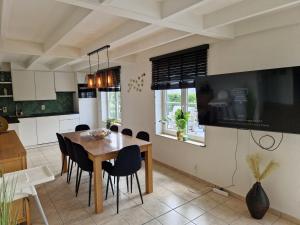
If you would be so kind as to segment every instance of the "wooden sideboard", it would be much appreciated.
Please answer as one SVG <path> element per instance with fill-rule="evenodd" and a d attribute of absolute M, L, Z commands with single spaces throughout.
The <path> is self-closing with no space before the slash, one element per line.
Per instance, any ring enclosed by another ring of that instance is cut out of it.
<path fill-rule="evenodd" d="M 24 148 L 15 131 L 7 131 L 9 132 L 0 133 L 0 172 L 5 173 L 12 172 L 20 170 L 27 169 L 26 152 Z M 30 218 L 29 201 L 26 197 L 26 199 L 21 199 L 14 202 L 13 206 L 14 210 L 18 213 L 17 220 L 18 218 L 18 223 L 25 223 L 30 224 Z"/>

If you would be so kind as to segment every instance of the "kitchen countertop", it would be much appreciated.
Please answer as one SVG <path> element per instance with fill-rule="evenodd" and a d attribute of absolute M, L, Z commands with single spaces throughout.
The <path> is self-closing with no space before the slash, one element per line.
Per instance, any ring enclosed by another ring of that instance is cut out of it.
<path fill-rule="evenodd" d="M 19 123 L 19 120 L 18 119 L 24 118 L 39 117 L 56 116 L 64 115 L 68 115 L 79 114 L 78 112 L 67 112 L 63 113 L 48 113 L 34 114 L 18 116 L 19 117 L 15 116 L 3 116 L 6 120 L 7 118 L 8 123 L 11 124 L 15 123 Z"/>

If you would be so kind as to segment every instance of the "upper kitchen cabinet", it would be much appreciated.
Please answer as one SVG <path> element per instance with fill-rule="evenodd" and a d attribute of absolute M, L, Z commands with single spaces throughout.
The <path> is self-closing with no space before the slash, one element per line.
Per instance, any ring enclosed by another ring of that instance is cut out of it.
<path fill-rule="evenodd" d="M 14 101 L 22 101 L 43 100 L 56 100 L 56 95 L 54 83 L 54 72 L 31 71 L 21 70 L 19 71 L 12 71 L 12 77 L 13 95 Z"/>
<path fill-rule="evenodd" d="M 75 74 L 70 72 L 55 72 L 55 88 L 56 92 L 75 92 L 76 90 L 75 78 Z"/>
<path fill-rule="evenodd" d="M 14 101 L 24 101 L 35 100 L 36 98 L 35 88 L 34 73 L 33 71 L 12 71 L 12 79 L 13 93 L 13 97 Z"/>
<path fill-rule="evenodd" d="M 53 72 L 42 72 L 38 71 L 40 72 L 35 72 L 35 80 L 36 100 L 56 100 L 56 95 L 54 83 L 54 76 Z"/>

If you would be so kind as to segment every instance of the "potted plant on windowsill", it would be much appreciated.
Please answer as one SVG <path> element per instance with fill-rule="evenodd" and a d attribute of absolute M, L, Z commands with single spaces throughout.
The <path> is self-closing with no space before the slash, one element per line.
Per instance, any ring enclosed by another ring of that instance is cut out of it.
<path fill-rule="evenodd" d="M 178 109 L 175 113 L 175 119 L 177 130 L 177 139 L 180 141 L 186 141 L 187 139 L 187 133 L 186 135 L 187 126 L 190 115 L 190 113 L 188 112 L 183 112 L 183 110 L 182 109 Z"/>

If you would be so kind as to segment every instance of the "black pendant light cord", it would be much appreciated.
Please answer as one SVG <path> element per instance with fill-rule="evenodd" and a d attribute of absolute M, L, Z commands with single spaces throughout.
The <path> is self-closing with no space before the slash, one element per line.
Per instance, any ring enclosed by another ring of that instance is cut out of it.
<path fill-rule="evenodd" d="M 91 64 L 90 59 L 90 54 L 89 56 L 89 64 L 90 70 L 90 74 L 92 74 Z"/>
<path fill-rule="evenodd" d="M 98 67 L 97 71 L 99 71 L 99 52 L 97 52 L 98 63 Z"/>
<path fill-rule="evenodd" d="M 268 151 L 274 151 L 278 149 L 281 144 L 283 140 L 283 131 L 281 134 L 281 138 L 278 144 L 275 146 L 276 141 L 274 137 L 274 136 L 268 134 L 264 135 L 261 136 L 258 141 L 255 139 L 253 134 L 252 130 L 250 130 L 250 134 L 252 139 L 254 143 L 262 149 Z M 267 146 L 267 147 L 262 144 L 262 139 L 266 138 L 266 137 L 271 139 L 272 140 L 272 144 L 269 146 Z"/>
<path fill-rule="evenodd" d="M 107 68 L 111 67 L 110 66 L 109 56 L 108 47 L 107 49 L 107 57 L 108 67 Z"/>

